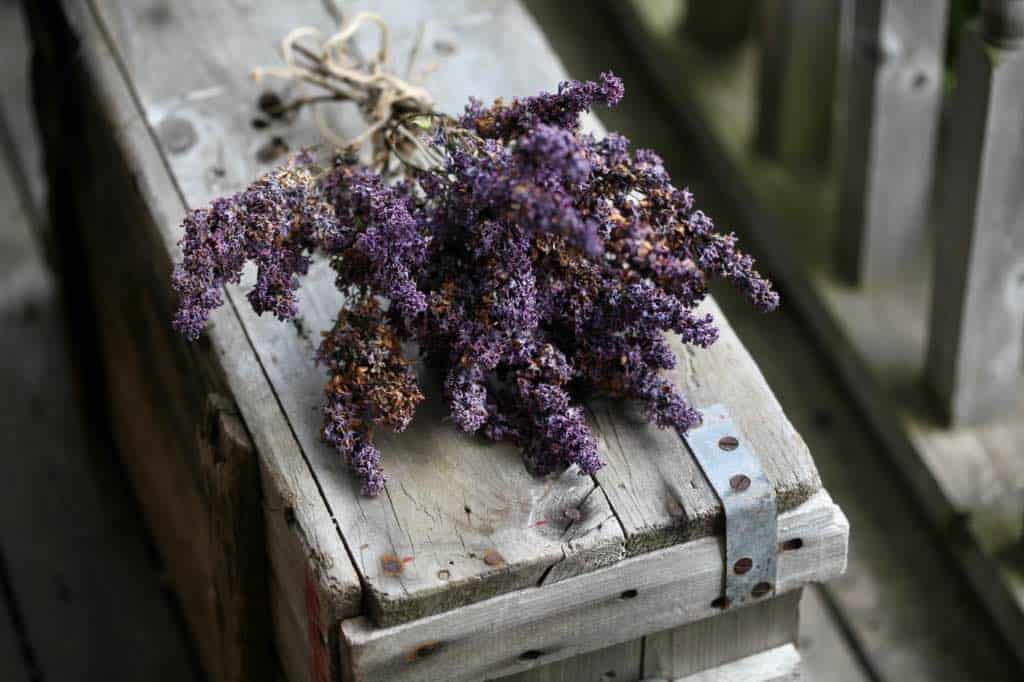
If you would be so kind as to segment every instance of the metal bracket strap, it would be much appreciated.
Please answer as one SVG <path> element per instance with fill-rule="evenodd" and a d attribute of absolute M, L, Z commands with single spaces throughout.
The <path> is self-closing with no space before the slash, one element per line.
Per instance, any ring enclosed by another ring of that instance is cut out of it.
<path fill-rule="evenodd" d="M 774 595 L 776 582 L 777 528 L 777 514 L 774 488 L 749 444 L 745 443 L 723 404 L 717 404 L 702 410 L 703 423 L 684 434 L 685 441 L 723 505 L 725 517 L 725 595 L 718 605 L 725 607 Z"/>

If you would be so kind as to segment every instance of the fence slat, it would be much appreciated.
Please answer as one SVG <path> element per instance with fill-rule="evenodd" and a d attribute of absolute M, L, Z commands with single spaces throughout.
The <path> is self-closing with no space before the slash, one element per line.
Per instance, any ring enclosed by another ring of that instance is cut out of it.
<path fill-rule="evenodd" d="M 1024 331 L 1024 194 L 1021 190 L 1024 167 L 1024 53 L 1019 43 L 1021 25 L 998 20 L 999 13 L 985 17 L 996 20 L 968 25 L 962 33 L 947 158 L 941 180 L 935 278 L 927 372 L 952 424 L 976 423 L 1008 411 L 1018 400 Z M 994 3 L 1024 9 L 1024 3 Z"/>
<path fill-rule="evenodd" d="M 706 51 L 713 54 L 726 55 L 735 51 L 749 36 L 754 13 L 756 0 L 718 0 L 714 2 L 692 2 L 688 4 L 686 15 L 683 25 L 683 32 L 686 37 Z"/>
<path fill-rule="evenodd" d="M 839 17 L 839 0 L 762 0 L 760 11 L 761 60 L 758 87 L 758 117 L 755 143 L 758 153 L 776 160 L 793 169 L 821 168 L 828 159 L 831 134 Z"/>
<path fill-rule="evenodd" d="M 906 270 L 908 261 L 920 253 L 927 219 L 937 127 L 941 103 L 944 47 L 948 5 L 945 0 L 854 0 L 844 4 L 842 22 L 851 24 L 852 38 L 843 48 L 845 69 L 844 126 L 838 138 L 843 146 L 839 185 L 837 266 L 841 276 L 856 285 L 897 280 Z"/>

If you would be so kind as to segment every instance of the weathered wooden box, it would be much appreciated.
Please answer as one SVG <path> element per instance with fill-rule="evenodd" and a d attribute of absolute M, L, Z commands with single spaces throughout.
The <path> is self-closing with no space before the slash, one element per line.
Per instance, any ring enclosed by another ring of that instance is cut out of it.
<path fill-rule="evenodd" d="M 184 344 L 169 328 L 174 305 L 168 282 L 183 212 L 242 186 L 272 164 L 273 149 L 313 142 L 317 135 L 308 121 L 253 125 L 259 88 L 246 77 L 249 67 L 276 63 L 275 45 L 285 32 L 299 25 L 333 26 L 320 0 L 288 2 L 67 2 L 53 12 L 37 11 L 39 111 L 48 127 L 48 166 L 57 218 L 80 251 L 92 301 L 118 443 L 212 679 L 265 680 L 280 671 L 290 680 L 625 680 L 677 678 L 771 650 L 777 654 L 749 660 L 777 677 L 793 667 L 796 634 L 800 587 L 838 575 L 845 566 L 848 525 L 822 487 L 809 453 L 713 301 L 706 306 L 722 323 L 721 340 L 709 351 L 682 349 L 674 378 L 698 406 L 723 403 L 774 484 L 780 513 L 777 581 L 768 594 L 742 607 L 722 607 L 724 512 L 688 449 L 676 435 L 647 426 L 625 406 L 597 402 L 589 407 L 606 466 L 594 479 L 573 474 L 536 480 L 527 474 L 514 449 L 463 436 L 442 421 L 443 410 L 428 380 L 428 399 L 409 431 L 381 443 L 391 479 L 385 495 L 366 499 L 336 454 L 317 439 L 323 376 L 311 361 L 315 340 L 338 306 L 329 271 L 316 266 L 302 297 L 301 324 L 294 326 L 255 316 L 235 288 L 199 344 Z M 425 47 L 441 67 L 429 84 L 442 109 L 457 111 L 470 93 L 485 98 L 549 90 L 565 76 L 549 45 L 518 2 L 490 0 L 437 3 L 381 0 L 345 4 L 346 11 L 371 8 L 393 23 L 394 55 L 405 55 L 421 20 L 428 19 Z"/>

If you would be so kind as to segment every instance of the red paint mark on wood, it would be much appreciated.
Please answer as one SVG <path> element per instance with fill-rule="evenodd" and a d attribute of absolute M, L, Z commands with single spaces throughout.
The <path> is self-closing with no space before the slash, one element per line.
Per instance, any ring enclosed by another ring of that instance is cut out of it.
<path fill-rule="evenodd" d="M 530 528 L 539 526 L 546 525 L 547 522 L 546 519 L 540 519 L 534 523 L 529 526 Z"/>
<path fill-rule="evenodd" d="M 305 580 L 305 601 L 307 621 L 308 640 L 310 653 L 310 679 L 316 682 L 329 682 L 328 661 L 321 619 L 316 577 L 307 565 Z"/>
<path fill-rule="evenodd" d="M 407 564 L 410 563 L 414 561 L 414 557 L 412 556 L 406 556 L 402 558 L 402 560 L 403 564 Z"/>

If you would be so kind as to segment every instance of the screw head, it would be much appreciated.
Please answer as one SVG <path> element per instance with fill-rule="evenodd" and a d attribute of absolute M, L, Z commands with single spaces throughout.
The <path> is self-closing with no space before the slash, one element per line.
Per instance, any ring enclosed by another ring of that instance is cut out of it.
<path fill-rule="evenodd" d="M 718 443 L 718 447 L 722 450 L 727 452 L 736 450 L 739 445 L 739 440 L 734 436 L 728 435 L 721 438 Z"/>
<path fill-rule="evenodd" d="M 766 595 L 771 591 L 772 587 L 770 583 L 766 582 L 761 582 L 756 584 L 752 590 L 751 594 L 754 598 L 758 598 L 762 597 Z"/>
<path fill-rule="evenodd" d="M 751 558 L 747 557 L 743 557 L 735 562 L 733 569 L 735 574 L 740 575 L 746 574 L 748 572 L 753 568 L 753 562 Z"/>

